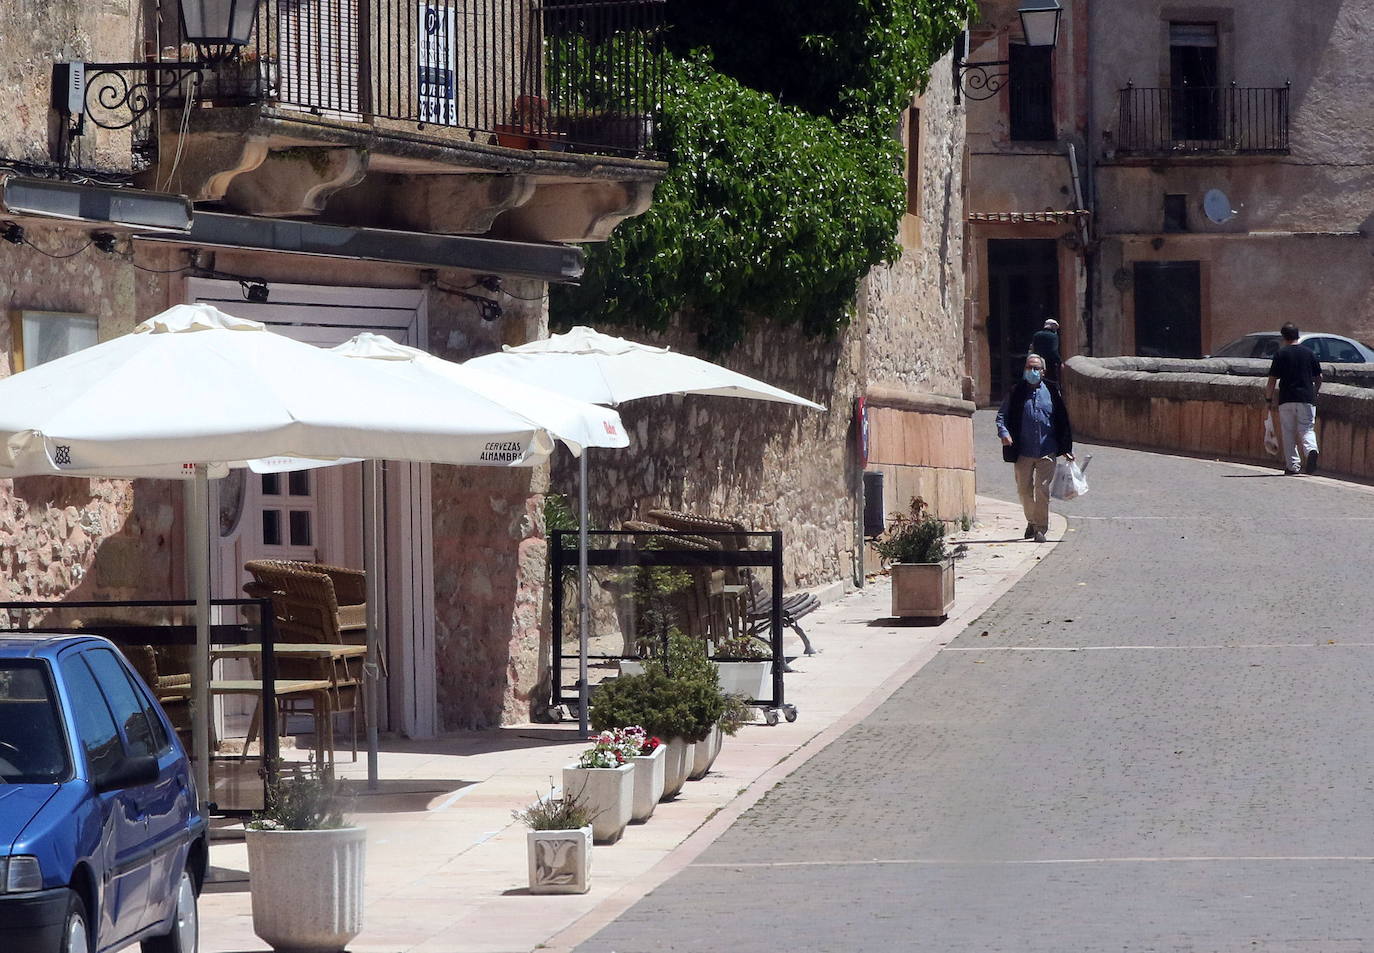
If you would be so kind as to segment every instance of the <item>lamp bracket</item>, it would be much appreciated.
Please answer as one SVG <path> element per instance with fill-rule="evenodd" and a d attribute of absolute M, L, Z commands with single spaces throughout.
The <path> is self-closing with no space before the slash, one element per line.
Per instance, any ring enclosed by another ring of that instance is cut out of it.
<path fill-rule="evenodd" d="M 64 95 L 53 97 L 60 111 L 75 117 L 73 133 L 79 135 L 85 119 L 89 118 L 97 127 L 113 130 L 128 128 L 136 123 L 187 82 L 193 89 L 200 86 L 207 62 L 169 62 L 156 61 L 127 63 L 84 63 L 81 70 L 70 70 L 71 64 L 57 64 L 61 71 L 55 86 L 61 85 Z"/>
<path fill-rule="evenodd" d="M 970 100 L 984 100 L 992 98 L 1005 86 L 1009 76 L 1009 60 L 994 60 L 996 61 L 963 62 L 957 63 L 958 77 L 955 100 L 960 92 Z"/>

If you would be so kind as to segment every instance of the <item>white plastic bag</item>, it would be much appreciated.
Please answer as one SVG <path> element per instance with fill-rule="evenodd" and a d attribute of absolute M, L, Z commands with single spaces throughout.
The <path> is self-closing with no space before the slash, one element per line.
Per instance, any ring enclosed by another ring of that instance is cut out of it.
<path fill-rule="evenodd" d="M 1088 484 L 1082 470 L 1075 461 L 1061 457 L 1057 460 L 1055 471 L 1050 487 L 1050 494 L 1052 498 L 1060 500 L 1071 500 L 1088 493 Z"/>
<path fill-rule="evenodd" d="M 1280 453 L 1280 447 L 1274 429 L 1272 414 L 1266 413 L 1264 420 L 1264 433 L 1263 440 L 1265 452 L 1271 456 L 1278 456 Z"/>

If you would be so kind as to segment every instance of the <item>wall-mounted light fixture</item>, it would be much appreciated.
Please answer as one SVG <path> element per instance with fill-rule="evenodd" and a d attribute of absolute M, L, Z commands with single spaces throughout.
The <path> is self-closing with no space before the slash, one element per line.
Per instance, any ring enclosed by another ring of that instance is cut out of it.
<path fill-rule="evenodd" d="M 1009 60 L 968 62 L 964 59 L 966 39 L 961 38 L 954 60 L 955 102 L 960 102 L 961 94 L 973 100 L 984 100 L 995 96 L 1007 84 Z M 1063 9 L 1059 0 L 1021 0 L 1018 10 L 1025 45 L 1033 47 L 1054 47 L 1057 43 Z"/>
<path fill-rule="evenodd" d="M 125 63 L 58 62 L 53 69 L 53 107 L 72 120 L 71 135 L 80 136 L 87 118 L 103 129 L 124 129 L 134 124 L 188 82 L 198 86 L 205 70 L 234 59 L 248 42 L 256 19 L 260 0 L 179 0 L 183 36 L 196 46 L 200 59 L 192 62 L 157 61 Z"/>

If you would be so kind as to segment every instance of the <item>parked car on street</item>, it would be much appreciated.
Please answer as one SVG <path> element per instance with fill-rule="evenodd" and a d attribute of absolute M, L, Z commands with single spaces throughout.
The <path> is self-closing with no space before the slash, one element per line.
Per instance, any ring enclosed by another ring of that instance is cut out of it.
<path fill-rule="evenodd" d="M 156 699 L 112 642 L 88 636 L 0 633 L 0 952 L 19 953 L 109 953 L 141 941 L 144 953 L 192 953 L 198 946 L 197 898 L 206 868 L 206 822 L 199 805 L 187 755 Z"/>
<path fill-rule="evenodd" d="M 1365 363 L 1374 362 L 1374 349 L 1348 337 L 1324 333 L 1314 332 L 1300 335 L 1299 342 L 1313 350 L 1319 361 L 1334 363 Z M 1282 340 L 1278 332 L 1259 332 L 1250 334 L 1229 343 L 1212 353 L 1209 357 L 1248 358 L 1270 359 L 1275 355 L 1282 344 Z"/>

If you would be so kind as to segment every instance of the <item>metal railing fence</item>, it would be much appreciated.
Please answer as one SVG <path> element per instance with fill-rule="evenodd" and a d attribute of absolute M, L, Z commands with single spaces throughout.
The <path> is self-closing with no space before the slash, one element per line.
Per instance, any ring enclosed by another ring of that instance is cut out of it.
<path fill-rule="evenodd" d="M 1289 88 L 1201 87 L 1153 88 L 1129 86 L 1120 92 L 1116 151 L 1130 154 L 1247 153 L 1286 153 L 1289 149 Z"/>
<path fill-rule="evenodd" d="M 489 142 L 517 148 L 568 149 L 638 155 L 651 154 L 654 121 L 663 91 L 661 45 L 665 0 L 261 0 L 253 37 L 238 59 L 210 69 L 198 93 L 202 100 L 227 105 L 267 102 L 329 121 L 371 123 L 384 132 L 389 124 L 436 138 Z M 165 23 L 179 24 L 176 3 L 160 0 Z M 175 47 L 180 60 L 195 60 L 195 48 L 184 42 Z"/>

